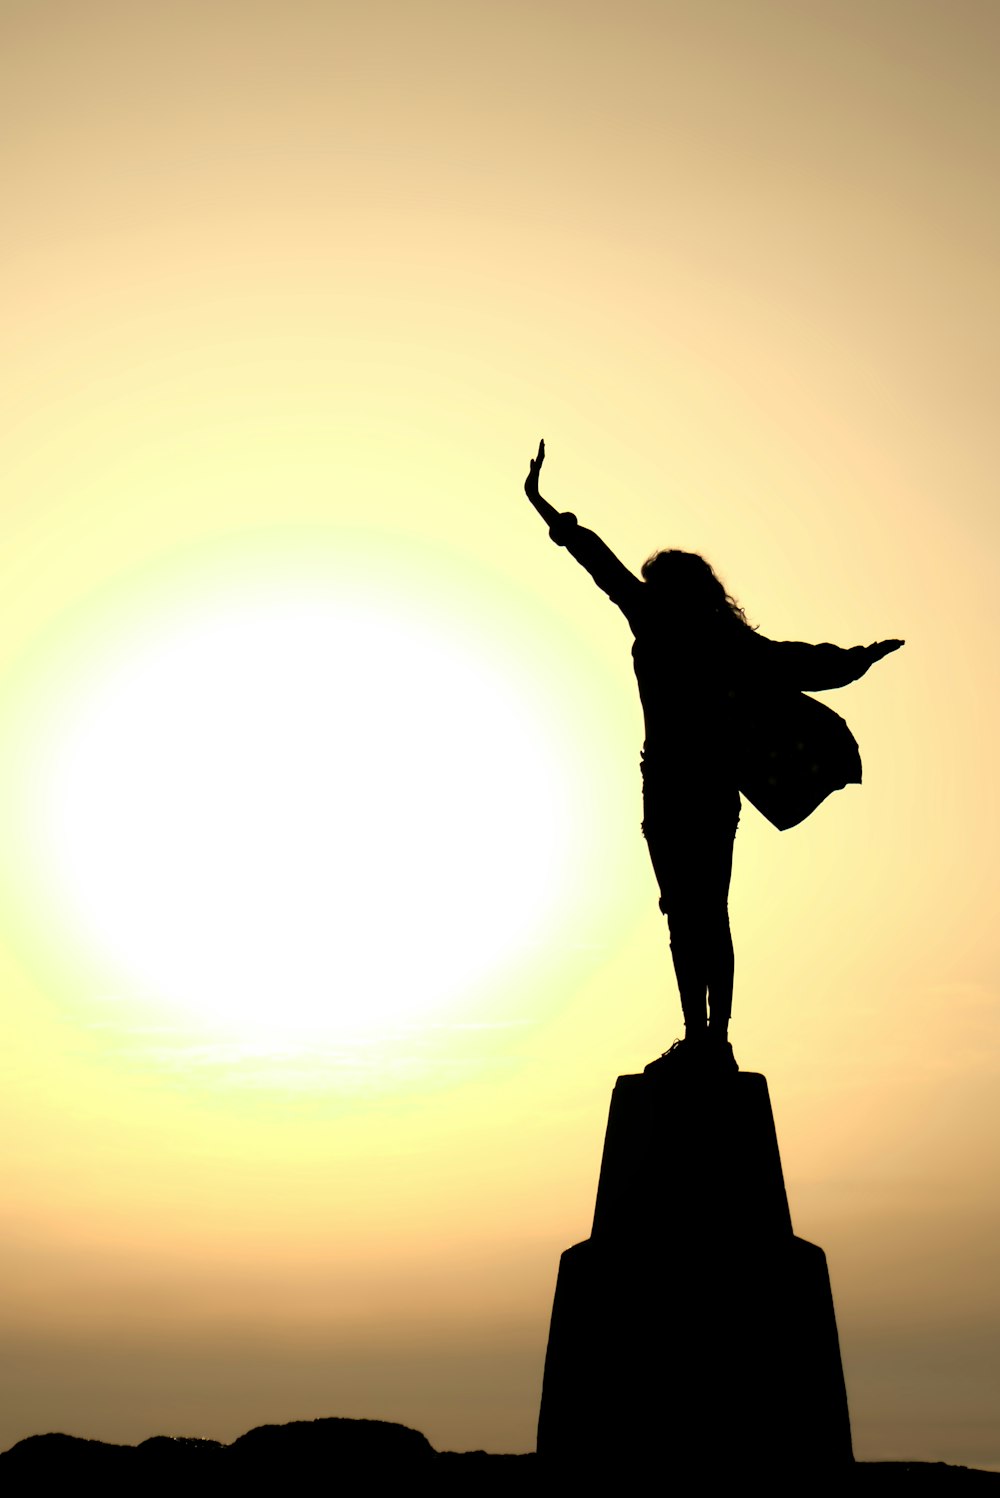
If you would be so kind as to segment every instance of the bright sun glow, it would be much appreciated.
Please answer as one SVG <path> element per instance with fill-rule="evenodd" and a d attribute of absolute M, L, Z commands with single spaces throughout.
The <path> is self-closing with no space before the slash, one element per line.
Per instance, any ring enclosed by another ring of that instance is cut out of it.
<path fill-rule="evenodd" d="M 507 676 L 425 618 L 313 593 L 236 599 L 188 610 L 142 632 L 90 673 L 66 700 L 37 774 L 37 823 L 45 881 L 64 919 L 122 987 L 121 996 L 210 1027 L 285 1043 L 440 1018 L 538 935 L 567 874 L 569 811 L 552 740 L 539 714 Z"/>

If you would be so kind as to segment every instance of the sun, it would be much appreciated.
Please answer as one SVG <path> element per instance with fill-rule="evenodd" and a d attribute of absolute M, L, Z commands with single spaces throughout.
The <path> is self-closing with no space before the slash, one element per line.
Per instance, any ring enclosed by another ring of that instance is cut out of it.
<path fill-rule="evenodd" d="M 53 925 L 113 989 L 150 1015 L 286 1045 L 442 1020 L 468 1007 L 478 988 L 540 939 L 562 892 L 572 886 L 575 851 L 570 794 L 560 765 L 559 732 L 507 663 L 483 654 L 460 618 L 314 578 L 305 583 L 236 587 L 155 611 L 75 672 L 36 752 L 28 823 Z"/>

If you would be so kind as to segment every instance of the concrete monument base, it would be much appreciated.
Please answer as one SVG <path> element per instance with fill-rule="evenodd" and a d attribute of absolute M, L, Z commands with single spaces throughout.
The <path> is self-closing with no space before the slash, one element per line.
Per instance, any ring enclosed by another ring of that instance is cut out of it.
<path fill-rule="evenodd" d="M 657 1467 L 664 1474 L 845 1466 L 853 1461 L 847 1403 L 825 1256 L 819 1248 L 793 1235 L 765 1078 L 752 1073 L 696 1074 L 671 1056 L 635 1076 L 620 1077 L 612 1099 L 592 1236 L 562 1254 L 550 1329 L 538 1434 L 539 1456 L 564 1466 Z"/>

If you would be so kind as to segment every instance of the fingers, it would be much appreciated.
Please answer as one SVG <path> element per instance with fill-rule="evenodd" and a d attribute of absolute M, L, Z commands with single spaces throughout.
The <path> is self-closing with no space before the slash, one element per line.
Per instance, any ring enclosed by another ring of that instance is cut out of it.
<path fill-rule="evenodd" d="M 902 640 L 889 640 L 872 643 L 868 648 L 872 656 L 873 660 L 878 660 L 899 649 L 906 643 Z"/>
<path fill-rule="evenodd" d="M 530 497 L 537 493 L 538 477 L 545 455 L 544 438 L 539 443 L 538 453 L 529 463 L 529 473 L 525 483 L 525 492 Z"/>

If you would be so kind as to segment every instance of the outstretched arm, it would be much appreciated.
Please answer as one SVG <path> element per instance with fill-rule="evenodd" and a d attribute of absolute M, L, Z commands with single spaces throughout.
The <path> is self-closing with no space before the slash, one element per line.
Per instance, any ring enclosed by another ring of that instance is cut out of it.
<path fill-rule="evenodd" d="M 595 533 L 579 525 L 576 516 L 568 512 L 559 512 L 539 494 L 538 480 L 545 453 L 544 440 L 539 443 L 538 455 L 531 460 L 524 488 L 530 502 L 549 527 L 550 537 L 559 545 L 564 546 L 587 571 L 598 585 L 622 610 L 633 626 L 641 601 L 643 584 L 624 565 Z"/>
<path fill-rule="evenodd" d="M 765 671 L 774 680 L 782 685 L 806 691 L 836 688 L 857 680 L 875 663 L 906 643 L 901 640 L 876 641 L 870 645 L 844 648 L 828 644 L 812 644 L 772 641 L 760 636 L 752 636 L 758 642 L 766 662 Z"/>

